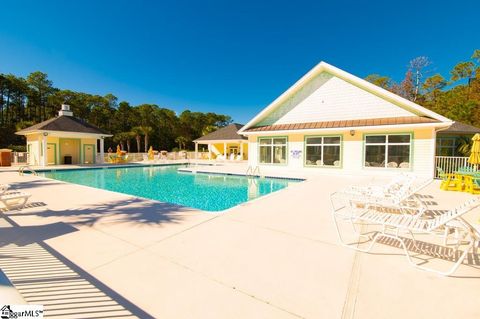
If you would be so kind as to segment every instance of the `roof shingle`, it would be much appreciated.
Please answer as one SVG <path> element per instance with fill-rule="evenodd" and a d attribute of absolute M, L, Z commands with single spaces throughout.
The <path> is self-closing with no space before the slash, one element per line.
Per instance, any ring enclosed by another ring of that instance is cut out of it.
<path fill-rule="evenodd" d="M 480 133 L 480 128 L 475 127 L 471 125 L 459 122 L 454 122 L 448 129 L 437 132 L 440 134 L 444 133 L 457 134 L 473 134 Z"/>
<path fill-rule="evenodd" d="M 62 115 L 42 122 L 18 131 L 17 134 L 21 134 L 39 130 L 54 131 L 72 132 L 109 135 L 109 133 L 81 119 L 71 116 L 66 116 Z"/>
<path fill-rule="evenodd" d="M 211 133 L 205 135 L 193 141 L 196 142 L 201 141 L 224 140 L 247 140 L 247 137 L 237 134 L 238 130 L 243 127 L 243 124 L 234 123 L 219 129 Z"/>

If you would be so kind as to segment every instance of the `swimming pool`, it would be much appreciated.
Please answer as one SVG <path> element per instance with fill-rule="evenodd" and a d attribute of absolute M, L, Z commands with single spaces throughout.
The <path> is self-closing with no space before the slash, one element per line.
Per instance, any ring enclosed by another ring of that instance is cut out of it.
<path fill-rule="evenodd" d="M 287 187 L 291 183 L 299 182 L 299 180 L 294 180 L 270 178 L 259 178 L 219 174 L 215 174 L 179 172 L 178 168 L 186 166 L 174 165 L 168 166 L 148 166 L 119 168 L 63 170 L 38 172 L 40 176 L 76 184 L 88 186 L 146 198 L 200 209 L 208 211 L 221 211 L 240 204 Z"/>

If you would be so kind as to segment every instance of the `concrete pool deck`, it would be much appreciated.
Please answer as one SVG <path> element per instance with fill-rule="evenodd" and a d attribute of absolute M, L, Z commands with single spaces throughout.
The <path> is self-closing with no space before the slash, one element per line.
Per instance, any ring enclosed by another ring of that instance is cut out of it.
<path fill-rule="evenodd" d="M 0 266 L 28 303 L 45 304 L 46 316 L 81 318 L 117 317 L 198 318 L 426 318 L 434 317 L 479 318 L 480 314 L 478 299 L 480 288 L 480 261 L 472 260 L 459 268 L 454 277 L 442 277 L 415 269 L 408 264 L 402 250 L 387 242 L 378 245 L 372 254 L 357 253 L 339 245 L 330 214 L 329 194 L 348 185 L 368 183 L 372 177 L 316 176 L 260 199 L 233 208 L 222 214 L 213 214 L 178 206 L 32 176 L 20 176 L 14 172 L 1 172 L 0 183 L 11 183 L 14 187 L 33 194 L 26 209 L 4 211 L 0 220 Z M 439 191 L 438 182 L 434 182 L 421 193 L 430 206 L 436 209 L 450 208 L 470 198 L 470 194 Z M 240 165 L 232 168 L 218 166 L 217 172 L 240 172 Z M 469 213 L 468 219 L 475 223 L 480 216 L 480 210 Z"/>

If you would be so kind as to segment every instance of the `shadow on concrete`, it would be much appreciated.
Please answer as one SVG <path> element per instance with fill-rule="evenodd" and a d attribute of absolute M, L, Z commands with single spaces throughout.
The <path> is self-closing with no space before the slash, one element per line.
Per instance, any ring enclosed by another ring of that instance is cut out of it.
<path fill-rule="evenodd" d="M 60 222 L 41 226 L 20 226 L 5 214 L 0 214 L 11 226 L 0 228 L 0 267 L 28 303 L 44 305 L 45 317 L 67 317 L 72 316 L 94 318 L 155 318 L 95 278 L 64 256 L 44 242 L 47 239 L 59 236 L 76 231 L 74 227 Z"/>
<path fill-rule="evenodd" d="M 69 225 L 61 222 L 43 225 L 15 227 L 0 227 L 0 247 L 11 244 L 14 244 L 18 246 L 23 246 L 60 236 L 73 232 L 78 231 L 75 227 Z"/>
<path fill-rule="evenodd" d="M 8 190 L 14 190 L 12 191 L 18 190 L 22 190 L 35 188 L 53 185 L 57 185 L 64 184 L 63 182 L 53 181 L 55 180 L 39 179 L 35 179 L 37 180 L 24 181 L 12 183 L 10 184 L 11 188 Z"/>
<path fill-rule="evenodd" d="M 441 260 L 453 263 L 447 266 L 450 267 L 459 259 L 463 252 L 463 250 L 436 244 L 435 243 L 422 241 L 417 239 L 415 242 L 410 238 L 400 237 L 403 239 L 407 249 L 410 253 L 417 254 L 410 256 L 421 261 L 417 264 L 424 266 L 430 263 Z M 469 252 L 462 265 L 471 267 L 480 270 L 480 259 L 478 254 Z M 378 239 L 378 243 L 379 243 L 403 250 L 403 248 L 398 240 L 395 240 L 391 238 L 382 237 Z M 473 278 L 480 279 L 480 273 L 479 276 L 465 276 L 465 278 Z M 460 276 L 451 276 L 455 278 Z M 374 253 L 378 254 L 382 255 L 382 253 Z"/>
<path fill-rule="evenodd" d="M 18 213 L 8 213 L 8 216 L 19 216 L 34 215 L 42 217 L 75 217 L 65 222 L 74 225 L 83 225 L 92 226 L 99 222 L 108 218 L 108 222 L 116 223 L 134 222 L 151 225 L 160 225 L 166 223 L 179 223 L 188 215 L 196 211 L 190 208 L 168 203 L 150 201 L 138 198 L 131 198 L 133 199 L 114 201 L 90 205 L 86 208 L 81 208 L 61 210 L 49 210 L 37 212 L 28 212 L 22 211 Z"/>
<path fill-rule="evenodd" d="M 47 205 L 46 203 L 42 202 L 28 202 L 22 207 L 18 207 L 8 208 L 4 207 L 0 208 L 0 211 L 5 212 L 10 212 L 23 211 L 24 209 L 33 208 L 43 207 Z"/>

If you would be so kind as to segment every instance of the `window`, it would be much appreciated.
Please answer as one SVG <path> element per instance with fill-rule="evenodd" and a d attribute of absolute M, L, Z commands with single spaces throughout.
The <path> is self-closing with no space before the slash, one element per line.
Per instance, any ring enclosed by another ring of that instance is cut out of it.
<path fill-rule="evenodd" d="M 455 137 L 438 137 L 436 143 L 436 155 L 439 156 L 455 156 L 457 155 L 456 148 L 456 141 Z"/>
<path fill-rule="evenodd" d="M 276 138 L 259 138 L 259 162 L 266 164 L 282 164 L 286 163 L 287 149 L 287 138 L 283 137 Z"/>
<path fill-rule="evenodd" d="M 307 137 L 305 141 L 306 146 L 305 161 L 305 166 L 324 166 L 339 167 L 341 163 L 340 161 L 341 143 L 341 136 L 318 136 L 316 137 Z"/>
<path fill-rule="evenodd" d="M 410 168 L 411 136 L 410 134 L 394 134 L 390 135 L 367 135 L 365 138 L 365 146 L 364 155 L 365 160 L 364 167 L 370 167 L 395 168 Z"/>

